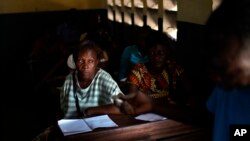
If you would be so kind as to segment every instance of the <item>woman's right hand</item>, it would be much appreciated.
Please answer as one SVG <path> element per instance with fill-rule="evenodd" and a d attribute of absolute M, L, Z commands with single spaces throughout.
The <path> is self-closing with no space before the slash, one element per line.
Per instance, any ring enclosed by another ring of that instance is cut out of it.
<path fill-rule="evenodd" d="M 126 114 L 135 114 L 135 110 L 133 106 L 127 101 L 124 101 L 121 105 L 120 107 L 121 111 L 125 113 Z"/>
<path fill-rule="evenodd" d="M 133 114 L 135 113 L 135 109 L 134 108 L 136 107 L 133 107 L 132 102 L 135 96 L 134 95 L 130 95 L 118 94 L 117 96 L 113 97 L 115 105 L 120 108 L 121 111 L 126 114 Z"/>

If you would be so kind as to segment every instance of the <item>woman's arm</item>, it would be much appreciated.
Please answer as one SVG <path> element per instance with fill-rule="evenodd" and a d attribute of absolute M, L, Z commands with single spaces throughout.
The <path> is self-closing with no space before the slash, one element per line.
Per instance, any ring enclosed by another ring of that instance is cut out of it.
<path fill-rule="evenodd" d="M 120 108 L 113 104 L 107 104 L 109 105 L 105 105 L 94 107 L 90 107 L 88 108 L 84 111 L 84 115 L 88 116 L 92 115 L 107 114 L 124 114 L 120 109 Z"/>
<path fill-rule="evenodd" d="M 152 103 L 151 98 L 144 93 L 140 91 L 139 91 L 133 101 L 133 102 L 135 106 L 135 113 L 136 115 L 152 111 L 153 109 L 153 101 Z"/>
<path fill-rule="evenodd" d="M 153 106 L 153 104 L 150 98 L 146 94 L 142 92 L 137 90 L 138 91 L 131 91 L 129 94 L 125 95 L 119 95 L 119 100 L 120 98 L 123 102 L 120 107 L 121 111 L 123 111 L 127 114 L 134 114 L 136 115 L 144 113 L 149 112 L 152 110 Z"/>

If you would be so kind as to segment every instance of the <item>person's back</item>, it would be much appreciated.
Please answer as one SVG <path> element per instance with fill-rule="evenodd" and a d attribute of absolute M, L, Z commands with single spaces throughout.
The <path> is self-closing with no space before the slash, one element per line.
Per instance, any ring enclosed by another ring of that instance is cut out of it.
<path fill-rule="evenodd" d="M 236 126 L 250 124 L 250 111 L 249 113 L 250 105 L 250 87 L 246 88 L 236 88 L 229 90 L 219 86 L 216 86 L 213 91 L 207 102 L 207 106 L 209 111 L 213 113 L 214 113 L 215 118 L 213 132 L 214 134 L 213 139 L 217 141 L 222 141 L 229 140 L 230 136 L 229 134 L 230 132 L 230 127 L 231 125 L 231 129 L 235 124 Z"/>
<path fill-rule="evenodd" d="M 118 75 L 119 80 L 124 82 L 127 78 L 127 76 L 129 72 L 135 64 L 148 62 L 148 58 L 146 54 L 145 53 L 147 49 L 146 49 L 145 45 L 145 41 L 147 37 L 147 36 L 151 34 L 151 28 L 147 26 L 145 26 L 138 30 L 137 29 L 136 43 L 133 45 L 128 46 L 125 48 L 124 49 L 121 57 L 119 71 L 119 77 Z"/>

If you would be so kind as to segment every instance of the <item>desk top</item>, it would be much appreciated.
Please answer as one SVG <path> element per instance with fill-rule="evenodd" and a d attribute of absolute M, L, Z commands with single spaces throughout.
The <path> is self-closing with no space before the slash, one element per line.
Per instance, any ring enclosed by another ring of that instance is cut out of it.
<path fill-rule="evenodd" d="M 191 141 L 200 140 L 209 140 L 204 136 L 207 132 L 203 128 L 173 120 L 171 119 L 161 120 L 163 121 L 148 122 L 137 120 L 132 116 L 128 115 L 109 115 L 110 117 L 119 127 L 118 127 L 95 129 L 91 132 L 84 133 L 66 136 L 64 138 L 69 141 L 88 140 L 95 141 L 102 140 L 100 141 L 115 140 L 159 140 L 157 139 L 166 140 L 176 140 L 174 141 L 183 140 L 187 141 L 193 140 Z"/>

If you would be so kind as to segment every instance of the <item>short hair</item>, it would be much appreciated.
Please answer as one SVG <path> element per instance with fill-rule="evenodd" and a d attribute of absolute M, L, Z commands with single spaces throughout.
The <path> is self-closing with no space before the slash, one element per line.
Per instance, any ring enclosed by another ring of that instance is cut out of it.
<path fill-rule="evenodd" d="M 90 40 L 88 40 L 81 42 L 73 51 L 73 58 L 75 62 L 77 61 L 79 54 L 82 50 L 86 49 L 90 49 L 94 51 L 95 51 L 96 55 L 98 60 L 100 60 L 100 58 L 102 51 L 98 45 L 94 42 Z"/>

